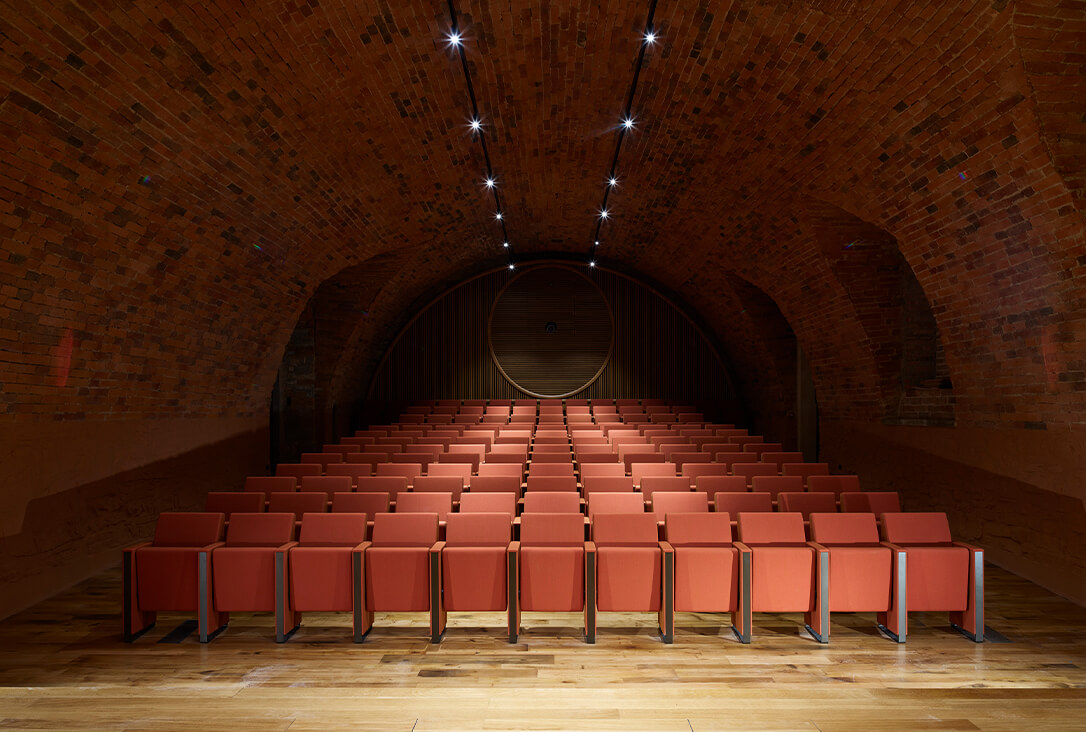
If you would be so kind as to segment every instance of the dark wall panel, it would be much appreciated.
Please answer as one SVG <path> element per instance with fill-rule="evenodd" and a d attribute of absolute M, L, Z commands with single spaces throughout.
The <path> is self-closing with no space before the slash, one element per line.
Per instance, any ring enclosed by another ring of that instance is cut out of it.
<path fill-rule="evenodd" d="M 735 414 L 735 395 L 729 375 L 714 346 L 684 313 L 652 289 L 625 276 L 599 268 L 586 274 L 606 296 L 614 319 L 614 344 L 610 359 L 596 380 L 573 396 L 584 398 L 665 398 L 718 406 L 723 411 Z M 372 381 L 369 398 L 381 401 L 454 398 L 530 398 L 529 394 L 512 385 L 497 368 L 489 346 L 487 328 L 492 307 L 501 290 L 519 274 L 502 269 L 471 280 L 443 295 L 420 313 L 393 344 Z"/>

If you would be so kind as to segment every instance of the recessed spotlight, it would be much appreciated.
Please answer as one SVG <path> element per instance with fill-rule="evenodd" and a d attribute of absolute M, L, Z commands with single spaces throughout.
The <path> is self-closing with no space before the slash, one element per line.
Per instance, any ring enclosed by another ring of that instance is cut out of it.
<path fill-rule="evenodd" d="M 496 184 L 495 180 L 492 178 L 486 178 L 484 184 L 485 182 L 485 186 L 489 189 L 492 189 Z"/>
<path fill-rule="evenodd" d="M 504 248 L 508 248 L 509 246 L 509 242 L 507 241 L 502 243 Z"/>
<path fill-rule="evenodd" d="M 622 125 L 624 129 L 628 130 L 634 128 L 634 121 L 632 117 L 627 117 L 622 120 Z"/>
<path fill-rule="evenodd" d="M 594 246 L 599 246 L 600 243 L 597 239 L 594 243 Z"/>
<path fill-rule="evenodd" d="M 510 263 L 508 267 L 510 270 L 514 270 L 515 268 L 515 264 L 511 263 Z"/>
<path fill-rule="evenodd" d="M 496 220 L 500 221 L 503 220 L 503 213 L 499 211 L 495 215 Z"/>
<path fill-rule="evenodd" d="M 596 262 L 594 260 L 589 262 L 589 266 L 592 268 L 594 268 L 596 266 Z"/>
<path fill-rule="evenodd" d="M 602 209 L 599 213 L 600 218 L 605 220 L 609 218 L 609 213 L 606 209 Z"/>
<path fill-rule="evenodd" d="M 455 47 L 459 47 L 462 42 L 462 38 L 459 32 L 451 32 L 447 37 L 448 42 Z"/>
<path fill-rule="evenodd" d="M 608 186 L 613 187 L 617 185 L 617 178 L 611 176 L 608 180 Z"/>
<path fill-rule="evenodd" d="M 470 122 L 470 127 L 473 132 L 478 132 L 481 128 L 481 121 L 477 118 L 473 118 Z"/>
<path fill-rule="evenodd" d="M 658 39 L 655 33 L 651 31 L 648 31 L 643 38 L 647 45 L 652 45 Z"/>

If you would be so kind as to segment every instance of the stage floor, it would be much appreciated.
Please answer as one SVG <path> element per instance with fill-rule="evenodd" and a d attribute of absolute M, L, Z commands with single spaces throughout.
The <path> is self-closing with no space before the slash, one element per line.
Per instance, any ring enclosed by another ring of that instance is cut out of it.
<path fill-rule="evenodd" d="M 818 645 L 802 628 L 801 615 L 756 614 L 753 644 L 743 647 L 731 634 L 729 615 L 679 614 L 674 645 L 663 645 L 655 634 L 656 614 L 602 614 L 597 645 L 581 642 L 580 615 L 526 615 L 519 644 L 507 644 L 502 613 L 451 614 L 444 642 L 430 645 L 425 615 L 380 615 L 363 645 L 351 643 L 349 615 L 309 614 L 288 644 L 275 645 L 271 616 L 234 615 L 227 630 L 207 646 L 190 636 L 162 643 L 186 618 L 162 613 L 156 627 L 132 645 L 120 641 L 120 570 L 108 571 L 0 624 L 0 728 L 64 730 L 390 730 L 668 730 L 679 732 L 714 730 L 1086 730 L 1086 610 L 990 565 L 987 569 L 987 624 L 995 641 L 976 645 L 951 630 L 945 614 L 912 614 L 907 645 L 900 646 L 878 634 L 872 614 L 834 616 L 829 646 Z"/>

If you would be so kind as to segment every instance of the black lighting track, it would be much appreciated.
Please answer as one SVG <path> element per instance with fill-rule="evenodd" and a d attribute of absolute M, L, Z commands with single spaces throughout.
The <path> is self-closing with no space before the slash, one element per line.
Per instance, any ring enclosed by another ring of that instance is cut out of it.
<path fill-rule="evenodd" d="M 643 66 L 647 48 L 654 42 L 653 24 L 657 0 L 650 0 L 648 13 L 632 78 L 622 118 L 623 122 L 619 126 L 616 139 L 614 152 L 602 201 L 589 249 L 588 259 L 590 266 L 595 266 L 602 227 L 610 193 L 614 186 L 609 182 L 617 179 L 617 166 L 623 142 L 627 132 L 633 127 L 632 110 L 640 74 Z"/>
<path fill-rule="evenodd" d="M 453 45 L 459 57 L 472 110 L 472 135 L 478 138 L 481 145 L 486 171 L 485 179 L 493 184 L 488 186 L 493 196 L 497 221 L 501 229 L 503 246 L 506 250 L 510 268 L 514 267 L 512 247 L 510 243 L 500 197 L 489 154 L 486 138 L 482 125 L 482 121 L 466 56 L 464 40 L 460 33 L 458 15 L 453 0 L 447 0 L 451 26 L 450 35 L 447 41 Z"/>

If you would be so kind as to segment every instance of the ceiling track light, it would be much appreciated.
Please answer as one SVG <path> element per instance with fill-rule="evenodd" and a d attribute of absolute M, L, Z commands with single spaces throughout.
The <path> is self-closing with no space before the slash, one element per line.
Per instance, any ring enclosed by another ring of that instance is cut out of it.
<path fill-rule="evenodd" d="M 592 245 L 587 258 L 589 267 L 596 267 L 595 253 L 600 244 L 600 233 L 604 222 L 611 220 L 611 209 L 607 208 L 610 194 L 617 189 L 618 179 L 616 173 L 625 133 L 635 129 L 638 124 L 633 112 L 638 82 L 643 67 L 647 49 L 653 46 L 660 38 L 653 24 L 657 1 L 650 0 L 647 19 L 640 40 L 636 61 L 623 112 L 620 118 L 620 125 L 615 136 L 615 146 L 610 171 L 607 176 L 601 205 L 597 210 L 597 216 Z"/>

